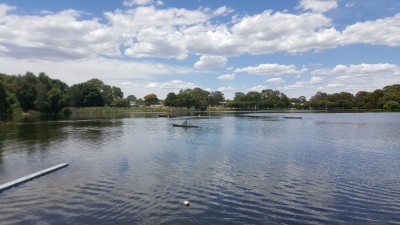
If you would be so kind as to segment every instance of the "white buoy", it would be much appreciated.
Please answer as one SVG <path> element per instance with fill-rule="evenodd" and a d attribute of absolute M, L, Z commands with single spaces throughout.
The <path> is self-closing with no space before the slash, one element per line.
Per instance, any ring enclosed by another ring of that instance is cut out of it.
<path fill-rule="evenodd" d="M 190 205 L 190 202 L 186 200 L 184 202 L 183 200 L 183 205 L 187 207 L 191 206 Z"/>

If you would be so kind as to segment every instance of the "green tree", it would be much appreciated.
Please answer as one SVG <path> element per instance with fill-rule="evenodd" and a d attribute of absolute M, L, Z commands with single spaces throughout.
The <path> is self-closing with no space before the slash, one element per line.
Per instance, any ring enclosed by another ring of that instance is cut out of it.
<path fill-rule="evenodd" d="M 382 109 L 384 104 L 383 99 L 382 99 L 385 94 L 384 90 L 378 89 L 371 93 L 370 98 L 372 109 Z"/>
<path fill-rule="evenodd" d="M 81 85 L 76 84 L 72 86 L 67 90 L 67 91 L 70 101 L 70 106 L 75 107 L 82 107 L 83 105 L 83 97 L 84 99 L 83 93 L 81 89 Z"/>
<path fill-rule="evenodd" d="M 371 109 L 372 105 L 371 104 L 370 98 L 371 94 L 372 93 L 364 91 L 360 91 L 358 92 L 357 92 L 354 98 L 354 103 L 356 108 L 361 109 Z"/>
<path fill-rule="evenodd" d="M 192 98 L 194 102 L 194 107 L 195 109 L 203 111 L 207 109 L 207 108 L 210 104 L 211 101 L 210 94 L 209 92 L 200 88 L 194 88 L 192 92 Z"/>
<path fill-rule="evenodd" d="M 191 94 L 191 90 L 182 91 L 182 90 L 175 96 L 177 97 L 176 104 L 177 107 L 183 107 L 190 108 L 194 106 L 194 101 Z"/>
<path fill-rule="evenodd" d="M 144 96 L 144 102 L 150 104 L 157 104 L 159 100 L 156 94 L 147 94 L 149 95 Z"/>
<path fill-rule="evenodd" d="M 225 100 L 224 94 L 223 93 L 219 91 L 214 91 L 216 92 L 211 92 L 212 101 L 212 105 L 215 106 L 219 105 L 219 103 Z"/>
<path fill-rule="evenodd" d="M 35 105 L 36 95 L 37 94 L 35 86 L 36 86 L 37 80 L 36 76 L 32 73 L 31 72 L 27 72 L 24 76 L 18 76 L 14 81 L 15 85 L 15 89 L 13 90 L 16 95 L 19 102 L 23 110 L 23 111 L 34 110 L 36 109 Z"/>
<path fill-rule="evenodd" d="M 114 99 L 113 104 L 113 106 L 118 107 L 126 107 L 130 106 L 130 102 L 126 99 L 120 98 L 116 98 L 118 99 Z"/>
<path fill-rule="evenodd" d="M 47 96 L 49 108 L 49 112 L 54 114 L 57 113 L 63 108 L 67 106 L 67 103 L 66 96 L 62 90 L 58 87 L 53 87 L 47 92 Z"/>
<path fill-rule="evenodd" d="M 262 98 L 260 93 L 255 91 L 251 91 L 247 93 L 244 98 L 245 101 L 252 101 L 256 102 L 261 100 Z"/>
<path fill-rule="evenodd" d="M 121 99 L 125 96 L 124 95 L 122 91 L 119 87 L 112 86 L 113 98 L 116 99 Z"/>
<path fill-rule="evenodd" d="M 169 94 L 168 92 L 166 99 L 165 98 L 164 103 L 165 105 L 170 107 L 174 107 L 178 106 L 177 101 L 177 96 L 174 92 L 170 92 Z"/>
<path fill-rule="evenodd" d="M 290 106 L 290 100 L 287 96 L 286 94 L 282 93 L 280 93 L 280 98 L 278 104 L 279 107 L 282 108 L 289 108 Z"/>
<path fill-rule="evenodd" d="M 34 103 L 37 110 L 42 112 L 46 112 L 50 110 L 50 108 L 47 97 L 48 87 L 49 86 L 45 84 L 47 83 L 42 82 L 39 80 L 35 87 L 36 93 L 36 97 Z"/>
<path fill-rule="evenodd" d="M 323 92 L 318 92 L 313 96 L 312 96 L 309 102 L 310 107 L 317 110 L 322 110 L 326 109 L 329 105 L 329 102 L 327 98 L 328 94 Z"/>
<path fill-rule="evenodd" d="M 399 102 L 395 101 L 389 101 L 384 105 L 383 109 L 389 111 L 393 111 L 395 110 L 400 109 L 400 106 Z"/>
<path fill-rule="evenodd" d="M 246 95 L 242 92 L 236 92 L 234 96 L 234 99 L 232 100 L 239 101 L 243 100 L 243 99 Z"/>
<path fill-rule="evenodd" d="M 113 88 L 111 86 L 102 84 L 98 87 L 100 90 L 101 95 L 104 102 L 104 105 L 109 106 L 111 106 L 113 103 L 114 99 Z"/>
<path fill-rule="evenodd" d="M 307 100 L 305 96 L 301 96 L 299 98 L 298 97 L 299 103 L 303 103 L 307 102 Z"/>
<path fill-rule="evenodd" d="M 382 90 L 384 94 L 381 99 L 382 102 L 395 101 L 400 103 L 400 84 L 394 84 L 396 85 L 385 86 Z"/>
<path fill-rule="evenodd" d="M 135 105 L 137 100 L 136 96 L 134 95 L 129 95 L 129 97 L 128 95 L 126 99 L 129 103 L 129 105 Z"/>
<path fill-rule="evenodd" d="M 10 107 L 7 100 L 7 93 L 5 89 L 3 84 L 0 81 L 0 114 L 5 115 L 7 115 L 9 111 L 9 107 Z"/>
<path fill-rule="evenodd" d="M 78 85 L 78 86 L 82 93 L 82 106 L 85 107 L 101 107 L 105 105 L 103 97 L 101 90 L 96 83 L 92 82 L 87 82 L 79 84 Z"/>

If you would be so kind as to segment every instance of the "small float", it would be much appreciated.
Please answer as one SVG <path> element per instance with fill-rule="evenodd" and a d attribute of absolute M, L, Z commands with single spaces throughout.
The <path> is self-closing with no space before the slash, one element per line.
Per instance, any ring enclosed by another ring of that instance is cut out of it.
<path fill-rule="evenodd" d="M 190 205 L 190 202 L 188 200 L 184 200 L 186 201 L 183 201 L 183 205 L 187 207 L 191 206 Z"/>

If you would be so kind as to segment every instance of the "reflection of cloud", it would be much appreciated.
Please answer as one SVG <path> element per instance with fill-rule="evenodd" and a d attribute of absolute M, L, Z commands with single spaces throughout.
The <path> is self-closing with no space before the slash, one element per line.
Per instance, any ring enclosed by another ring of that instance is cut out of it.
<path fill-rule="evenodd" d="M 129 170 L 129 163 L 128 159 L 124 157 L 124 158 L 121 159 L 119 166 L 119 171 L 120 175 L 124 174 L 125 172 Z"/>

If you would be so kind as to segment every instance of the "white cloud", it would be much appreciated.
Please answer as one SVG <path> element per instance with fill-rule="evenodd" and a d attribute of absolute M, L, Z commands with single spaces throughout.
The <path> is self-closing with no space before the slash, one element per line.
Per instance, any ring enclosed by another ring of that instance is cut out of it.
<path fill-rule="evenodd" d="M 200 57 L 199 61 L 197 61 L 194 65 L 195 68 L 200 69 L 207 69 L 224 67 L 225 66 L 227 62 L 227 58 L 222 56 L 216 56 L 204 55 Z"/>
<path fill-rule="evenodd" d="M 140 7 L 126 11 L 118 11 L 105 13 L 106 18 L 110 21 L 111 27 L 114 34 L 119 41 L 127 47 L 124 54 L 130 57 L 140 58 L 145 57 L 151 57 L 170 58 L 183 59 L 188 55 L 186 38 L 183 31 L 192 26 L 206 22 L 210 17 L 201 11 L 172 8 L 158 10 L 152 6 L 148 7 Z"/>
<path fill-rule="evenodd" d="M 4 16 L 6 15 L 8 11 L 15 10 L 16 8 L 17 7 L 7 5 L 5 4 L 0 4 L 0 16 Z"/>
<path fill-rule="evenodd" d="M 313 84 L 318 84 L 322 82 L 323 80 L 323 78 L 314 76 L 312 78 L 311 76 L 310 83 Z"/>
<path fill-rule="evenodd" d="M 356 23 L 345 28 L 342 35 L 343 44 L 356 44 L 360 43 L 376 45 L 396 46 L 400 46 L 400 12 L 393 17 L 390 17 L 373 21 L 361 22 Z"/>
<path fill-rule="evenodd" d="M 159 87 L 160 84 L 157 82 L 152 82 L 147 85 L 145 86 L 148 88 L 154 88 Z"/>
<path fill-rule="evenodd" d="M 300 89 L 314 87 L 315 84 L 319 84 L 323 82 L 323 78 L 315 76 L 314 76 L 309 79 L 311 80 L 305 81 L 299 81 L 294 84 L 288 85 L 281 88 L 283 90 L 289 90 Z"/>
<path fill-rule="evenodd" d="M 363 90 L 364 91 L 371 91 L 382 88 L 387 85 L 391 85 L 400 82 L 400 67 L 396 65 L 392 64 L 359 64 L 357 65 L 338 65 L 331 69 L 320 69 L 312 71 L 311 73 L 325 76 L 326 80 L 326 88 L 333 92 L 338 91 L 347 91 L 353 93 Z"/>
<path fill-rule="evenodd" d="M 260 85 L 250 88 L 250 91 L 254 91 L 261 92 L 263 90 L 267 89 L 268 87 L 264 85 Z"/>
<path fill-rule="evenodd" d="M 110 56 L 115 56 L 120 55 L 118 44 L 114 39 L 109 27 L 99 23 L 97 19 L 79 21 L 78 18 L 82 13 L 74 10 L 67 10 L 61 12 L 49 15 L 33 16 L 13 16 L 7 15 L 1 19 L 2 25 L 0 31 L 0 57 L 10 57 L 18 59 L 28 58 L 35 59 L 62 60 L 87 58 L 96 56 L 100 54 Z"/>
<path fill-rule="evenodd" d="M 127 6 L 142 5 L 147 5 L 152 3 L 154 1 L 150 0 L 125 0 L 123 3 L 123 5 Z"/>
<path fill-rule="evenodd" d="M 317 50 L 335 47 L 339 44 L 340 32 L 333 28 L 330 19 L 321 14 L 312 13 L 308 13 L 296 15 L 287 13 L 264 11 L 263 13 L 252 16 L 245 17 L 237 23 L 233 25 L 232 30 L 236 42 L 242 50 L 251 54 L 263 54 L 277 52 L 288 52 L 292 53 L 301 52 L 306 52 L 313 49 Z"/>
<path fill-rule="evenodd" d="M 234 74 L 227 74 L 219 76 L 218 75 L 217 79 L 222 80 L 231 80 L 235 79 L 236 75 Z"/>
<path fill-rule="evenodd" d="M 104 13 L 105 23 L 101 22 L 103 18 L 81 19 L 85 12 L 71 10 L 31 16 L 11 14 L 15 7 L 0 4 L 0 21 L 2 25 L 0 31 L 0 56 L 6 57 L 57 60 L 81 59 L 102 56 L 118 57 L 123 55 L 135 58 L 150 57 L 184 59 L 190 54 L 219 57 L 220 63 L 224 65 L 224 57 L 248 54 L 254 55 L 280 52 L 297 53 L 333 48 L 339 46 L 361 43 L 377 45 L 400 46 L 400 14 L 390 17 L 373 21 L 368 21 L 347 26 L 342 32 L 335 29 L 330 18 L 318 13 L 293 14 L 282 12 L 265 11 L 251 16 L 237 17 L 225 23 L 214 24 L 211 20 L 215 15 L 223 15 L 232 11 L 226 7 L 221 7 L 213 11 L 201 8 L 197 10 L 190 10 L 174 8 L 158 9 L 153 6 L 141 6 L 124 11 L 120 10 Z M 134 3 L 147 4 L 151 1 L 125 1 L 128 3 Z M 201 60 L 197 64 L 202 67 Z"/>
<path fill-rule="evenodd" d="M 346 86 L 344 84 L 336 83 L 332 83 L 330 84 L 329 84 L 325 87 L 330 88 L 334 88 Z"/>
<path fill-rule="evenodd" d="M 226 86 L 228 87 L 222 87 L 218 88 L 218 91 L 223 92 L 228 91 L 232 91 L 237 89 L 231 86 Z"/>
<path fill-rule="evenodd" d="M 223 6 L 215 10 L 213 14 L 216 16 L 227 15 L 234 12 L 234 10 L 227 7 L 225 6 Z"/>
<path fill-rule="evenodd" d="M 253 67 L 239 68 L 234 70 L 234 72 L 242 72 L 255 75 L 272 75 L 276 76 L 281 75 L 286 75 L 301 74 L 307 71 L 307 68 L 303 67 L 302 69 L 298 70 L 295 65 L 290 65 L 270 64 L 260 64 L 259 66 Z"/>
<path fill-rule="evenodd" d="M 305 10 L 310 10 L 314 12 L 320 13 L 328 11 L 332 9 L 337 8 L 337 1 L 335 0 L 301 0 L 298 7 Z"/>
<path fill-rule="evenodd" d="M 284 83 L 285 81 L 281 78 L 270 78 L 272 79 L 267 79 L 266 82 L 273 83 Z"/>
<path fill-rule="evenodd" d="M 186 58 L 187 54 L 184 47 L 183 38 L 182 34 L 178 32 L 173 33 L 167 29 L 165 31 L 161 28 L 144 28 L 138 32 L 136 38 L 138 42 L 131 44 L 129 48 L 126 49 L 124 53 L 127 56 L 139 58 L 146 57 L 174 58 L 178 59 L 182 59 Z"/>
<path fill-rule="evenodd" d="M 199 24 L 188 28 L 183 31 L 185 38 L 186 46 L 188 51 L 194 54 L 209 55 L 231 56 L 238 55 L 242 54 L 243 49 L 240 49 L 241 45 L 242 45 L 235 36 L 231 33 L 230 28 L 223 24 L 215 26 L 208 24 Z"/>
<path fill-rule="evenodd" d="M 172 80 L 172 81 L 161 83 L 155 82 L 151 82 L 145 87 L 152 88 L 161 89 L 165 90 L 174 91 L 176 92 L 182 89 L 192 89 L 198 86 L 190 82 L 186 82 L 179 80 Z"/>
<path fill-rule="evenodd" d="M 392 64 L 360 64 L 358 65 L 348 65 L 350 66 L 342 65 L 338 65 L 332 69 L 321 69 L 312 71 L 312 74 L 327 75 L 343 75 L 341 76 L 348 75 L 358 76 L 367 75 L 375 76 L 388 75 L 400 75 L 400 67 L 396 65 Z"/>
<path fill-rule="evenodd" d="M 344 80 L 349 79 L 352 77 L 348 75 L 343 75 L 345 76 L 338 76 L 337 75 L 336 80 Z"/>
<path fill-rule="evenodd" d="M 287 90 L 296 89 L 303 88 L 304 86 L 303 84 L 295 83 L 297 84 L 288 85 L 282 88 L 283 90 Z"/>

